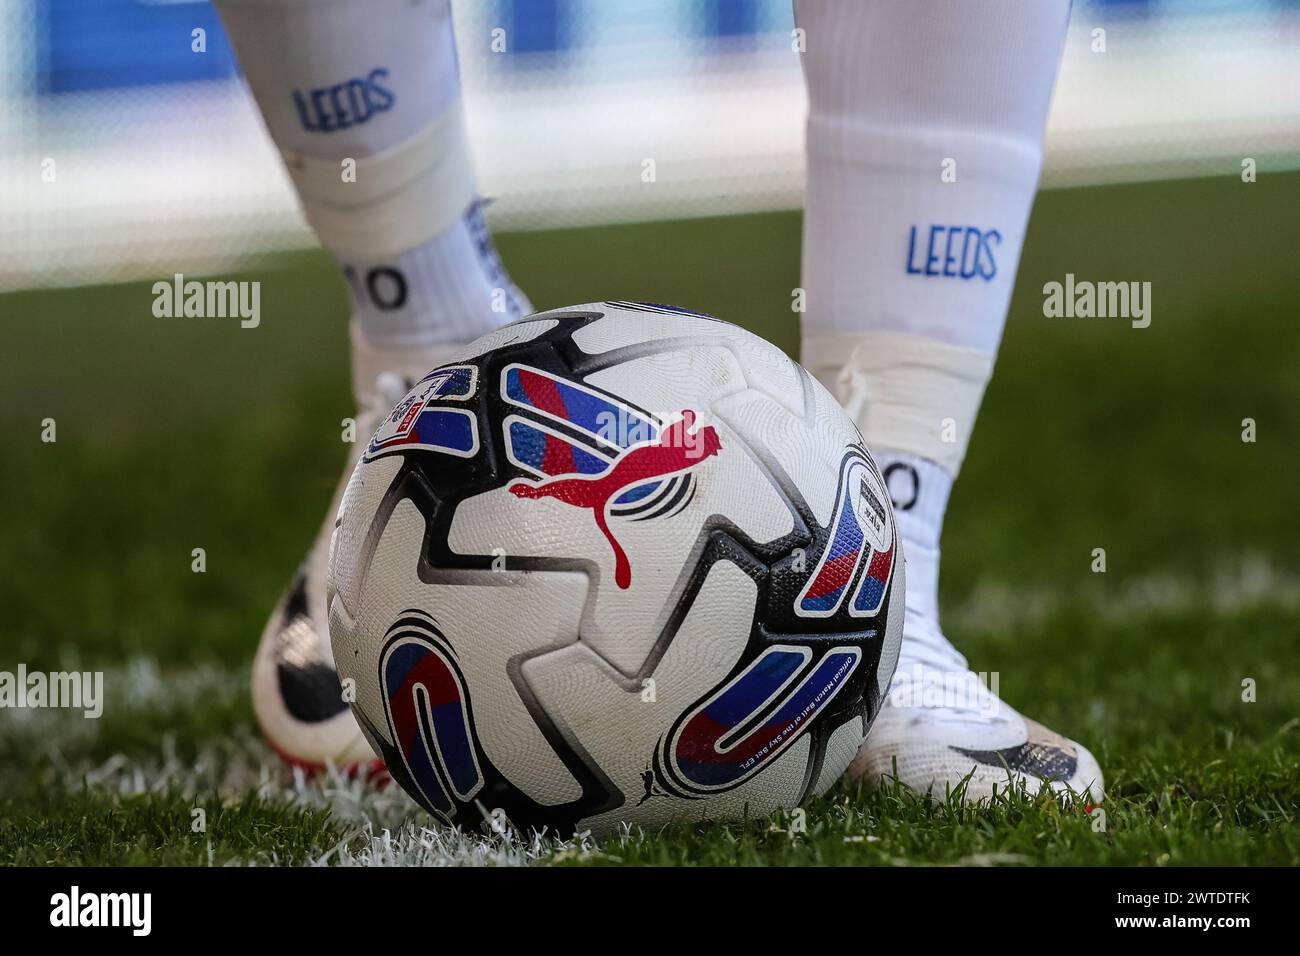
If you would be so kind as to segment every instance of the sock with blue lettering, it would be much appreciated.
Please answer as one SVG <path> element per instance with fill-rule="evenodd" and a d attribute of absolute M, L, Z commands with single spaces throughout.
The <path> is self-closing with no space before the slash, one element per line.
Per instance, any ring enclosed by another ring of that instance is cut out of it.
<path fill-rule="evenodd" d="M 531 310 L 504 271 L 482 216 L 466 137 L 451 13 L 446 0 L 217 0 L 217 5 L 262 116 L 294 182 L 305 216 L 345 273 L 354 308 L 353 338 L 359 374 L 408 362 L 412 367 L 391 369 L 410 375 L 431 355 L 471 340 Z M 371 384 L 357 379 L 359 390 Z"/>
<path fill-rule="evenodd" d="M 805 31 L 803 63 L 810 103 L 807 125 L 807 184 L 803 238 L 803 363 L 833 392 L 854 418 L 889 479 L 908 558 L 908 607 L 936 618 L 938 545 L 949 488 L 960 466 L 1001 337 L 1042 158 L 1042 137 L 1069 14 L 1070 0 L 989 0 L 957 4 L 947 0 L 857 0 L 796 0 L 797 23 Z"/>

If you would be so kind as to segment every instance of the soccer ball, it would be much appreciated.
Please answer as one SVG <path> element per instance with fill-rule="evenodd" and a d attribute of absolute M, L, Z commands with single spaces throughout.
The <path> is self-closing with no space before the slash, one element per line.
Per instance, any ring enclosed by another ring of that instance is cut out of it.
<path fill-rule="evenodd" d="M 903 564 L 886 487 L 854 424 L 812 376 L 758 336 L 708 316 L 657 305 L 613 301 L 541 313 L 488 334 L 416 383 L 372 436 L 343 495 L 331 549 L 328 600 L 333 653 L 360 727 L 395 779 L 426 811 L 465 828 L 504 818 L 518 829 L 608 832 L 621 823 L 656 826 L 671 820 L 765 815 L 825 791 L 847 768 L 875 717 L 896 664 L 903 621 Z"/>

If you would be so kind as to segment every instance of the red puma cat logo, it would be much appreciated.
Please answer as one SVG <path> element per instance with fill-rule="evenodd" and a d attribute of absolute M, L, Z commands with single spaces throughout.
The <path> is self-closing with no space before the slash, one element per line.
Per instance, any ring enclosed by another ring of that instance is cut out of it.
<path fill-rule="evenodd" d="M 705 426 L 697 432 L 690 431 L 697 417 L 690 409 L 682 411 L 680 419 L 662 431 L 657 439 L 629 447 L 610 463 L 605 471 L 597 475 L 551 479 L 533 483 L 518 481 L 508 487 L 519 498 L 553 498 L 576 507 L 592 510 L 598 528 L 609 542 L 614 552 L 616 562 L 615 581 L 620 589 L 630 587 L 631 575 L 629 559 L 608 525 L 608 505 L 622 492 L 646 481 L 687 471 L 720 451 L 722 446 L 714 426 Z"/>

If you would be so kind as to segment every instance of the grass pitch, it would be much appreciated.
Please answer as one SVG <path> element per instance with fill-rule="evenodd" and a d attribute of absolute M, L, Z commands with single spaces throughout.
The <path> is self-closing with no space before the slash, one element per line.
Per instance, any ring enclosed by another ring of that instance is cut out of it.
<path fill-rule="evenodd" d="M 907 792 L 837 789 L 807 807 L 806 831 L 792 833 L 788 820 L 690 826 L 603 841 L 490 838 L 438 829 L 399 792 L 332 775 L 308 779 L 283 767 L 258 738 L 247 693 L 249 661 L 264 618 L 319 522 L 344 459 L 340 422 L 349 415 L 343 285 L 321 253 L 270 262 L 262 278 L 262 327 L 243 331 L 234 320 L 155 319 L 148 283 L 0 295 L 5 361 L 0 383 L 1 670 L 106 670 L 107 703 L 99 721 L 64 711 L 0 711 L 0 863 L 655 864 L 1300 864 L 1300 396 L 1296 209 L 1300 175 L 1056 191 L 1039 197 L 1001 356 L 948 517 L 943 582 L 944 626 L 977 670 L 998 671 L 1007 702 L 1093 748 L 1108 776 L 1104 829 L 1080 811 L 1014 796 L 992 807 L 935 806 Z M 751 327 L 793 352 L 798 332 L 788 304 L 798 280 L 798 216 L 777 215 L 502 236 L 498 243 L 512 273 L 540 309 L 601 298 L 648 299 L 698 308 Z M 1152 326 L 1139 330 L 1120 320 L 1043 318 L 1041 286 L 1069 272 L 1080 279 L 1152 281 Z M 207 572 L 191 573 L 192 548 L 206 549 Z M 56 420 L 57 442 L 40 441 L 44 418 Z M 1091 571 L 1095 548 L 1106 549 L 1106 573 Z M 1245 418 L 1254 419 L 1257 441 L 1242 442 Z"/>

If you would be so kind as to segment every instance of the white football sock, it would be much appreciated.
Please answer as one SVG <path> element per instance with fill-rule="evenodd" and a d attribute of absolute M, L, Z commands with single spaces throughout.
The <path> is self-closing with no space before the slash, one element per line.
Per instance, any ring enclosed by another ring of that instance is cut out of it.
<path fill-rule="evenodd" d="M 308 220 L 326 248 L 344 269 L 354 306 L 354 336 L 379 350 L 429 349 L 466 342 L 524 314 L 530 307 L 506 276 L 482 218 L 465 131 L 451 14 L 446 0 L 217 0 L 217 6 L 269 131 L 284 158 Z"/>
<path fill-rule="evenodd" d="M 1042 137 L 1069 13 L 1069 0 L 982 0 L 978 2 L 867 0 L 797 0 L 796 13 L 805 37 L 804 67 L 810 100 L 807 134 L 808 165 L 802 264 L 806 309 L 803 325 L 804 364 L 838 396 L 857 421 L 881 468 L 890 470 L 899 523 L 908 561 L 908 619 L 932 618 L 936 634 L 938 545 L 949 488 L 957 475 L 999 344 L 1041 164 Z M 908 509 L 903 482 L 918 479 L 917 499 Z"/>
<path fill-rule="evenodd" d="M 344 267 L 360 329 L 368 340 L 383 347 L 394 348 L 464 344 L 531 311 L 530 303 L 512 283 L 496 252 L 479 203 L 475 202 L 461 219 L 437 236 L 412 249 L 387 259 L 361 264 L 351 260 Z"/>
<path fill-rule="evenodd" d="M 939 544 L 945 511 L 953 482 L 952 473 L 931 460 L 894 449 L 872 446 L 872 454 L 885 479 L 894 507 L 895 520 L 907 563 L 905 584 L 906 596 L 905 635 L 911 639 L 922 634 L 937 638 L 941 633 L 938 614 L 938 586 Z M 965 669 L 965 661 L 945 642 L 936 642 L 939 653 L 930 655 L 932 662 L 941 661 L 957 669 Z M 915 646 L 908 646 L 908 657 L 915 657 Z"/>

